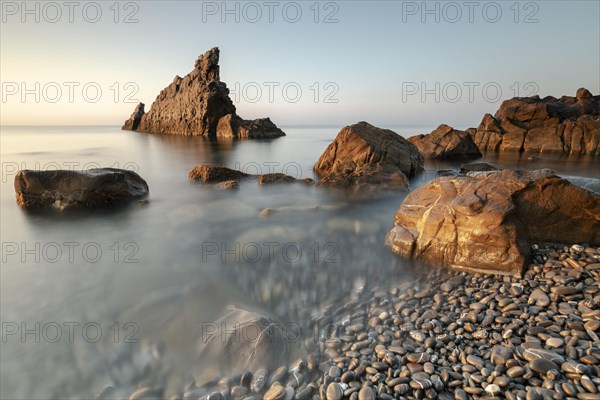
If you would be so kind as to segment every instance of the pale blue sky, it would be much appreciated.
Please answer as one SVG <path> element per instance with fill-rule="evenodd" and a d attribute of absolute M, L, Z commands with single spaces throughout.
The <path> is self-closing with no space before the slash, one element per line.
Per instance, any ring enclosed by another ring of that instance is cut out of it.
<path fill-rule="evenodd" d="M 600 95 L 600 1 L 473 1 L 472 23 L 466 2 L 426 2 L 428 9 L 440 11 L 422 16 L 424 2 L 381 1 L 291 2 L 273 1 L 273 22 L 269 21 L 267 1 L 226 3 L 228 8 L 238 7 L 239 24 L 235 14 L 222 15 L 224 2 L 182 1 L 143 1 L 118 3 L 119 23 L 115 23 L 115 1 L 98 1 L 102 14 L 97 23 L 86 22 L 95 18 L 96 5 L 83 1 L 73 11 L 74 23 L 69 22 L 69 9 L 58 1 L 62 15 L 55 24 L 56 10 L 39 2 L 39 23 L 35 21 L 36 13 L 23 15 L 21 2 L 2 1 L 1 74 L 3 87 L 1 124 L 122 124 L 136 105 L 125 101 L 125 95 L 137 86 L 140 90 L 132 97 L 150 105 L 161 89 L 171 82 L 174 76 L 189 73 L 197 56 L 215 45 L 221 48 L 221 78 L 231 88 L 246 86 L 247 94 L 234 97 L 240 115 L 249 118 L 269 116 L 278 124 L 347 124 L 363 119 L 379 125 L 448 123 L 456 126 L 477 125 L 485 112 L 495 112 L 500 102 L 495 100 L 497 87 L 503 92 L 500 100 L 513 97 L 519 87 L 519 94 L 570 95 L 583 86 Z M 421 86 L 433 89 L 439 82 L 439 103 L 431 93 L 422 101 Z M 288 97 L 295 97 L 296 86 L 303 91 L 297 103 L 286 101 L 282 87 L 288 83 Z M 21 99 L 23 85 L 35 91 L 35 82 L 39 82 L 39 104 L 32 93 Z M 272 103 L 269 99 L 269 87 L 263 82 L 277 82 Z M 133 11 L 138 23 L 122 23 L 125 16 Z M 251 22 L 258 5 L 263 15 L 256 24 Z M 75 82 L 72 103 L 65 82 Z M 97 86 L 103 91 L 97 103 L 91 103 Z M 295 17 L 297 7 L 303 12 L 297 23 L 287 22 Z M 89 96 L 84 98 L 82 86 L 92 83 Z M 323 23 L 329 14 L 339 22 Z M 257 97 L 256 86 L 263 91 L 257 102 L 251 102 Z M 323 102 L 328 93 L 337 103 Z M 315 24 L 315 2 L 320 10 Z M 28 7 L 35 10 L 36 2 L 28 2 Z M 486 98 L 482 90 L 485 84 L 489 90 Z M 63 93 L 57 100 L 56 85 Z M 468 84 L 474 89 L 471 101 Z M 456 86 L 463 92 L 458 98 Z M 127 81 L 136 84 L 126 88 Z"/>

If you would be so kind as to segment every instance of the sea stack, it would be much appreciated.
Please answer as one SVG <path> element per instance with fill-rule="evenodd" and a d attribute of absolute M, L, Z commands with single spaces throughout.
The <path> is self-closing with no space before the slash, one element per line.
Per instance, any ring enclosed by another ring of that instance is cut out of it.
<path fill-rule="evenodd" d="M 149 133 L 191 136 L 226 137 L 243 139 L 270 138 L 285 136 L 284 132 L 280 129 L 268 118 L 264 118 L 252 120 L 244 120 L 236 114 L 236 108 L 229 96 L 229 90 L 224 82 L 220 82 L 219 50 L 216 46 L 199 57 L 196 61 L 193 70 L 183 78 L 176 76 L 171 84 L 161 91 L 149 110 L 145 112 L 143 103 L 138 104 L 132 115 L 124 124 L 122 129 Z"/>

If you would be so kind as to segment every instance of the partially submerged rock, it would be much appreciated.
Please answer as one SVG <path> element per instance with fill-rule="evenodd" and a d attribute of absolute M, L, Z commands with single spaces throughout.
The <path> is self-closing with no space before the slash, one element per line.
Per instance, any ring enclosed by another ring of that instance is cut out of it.
<path fill-rule="evenodd" d="M 176 76 L 171 84 L 161 91 L 147 113 L 144 112 L 144 103 L 139 103 L 133 114 L 124 124 L 121 129 L 160 134 L 217 137 L 231 137 L 243 139 L 266 138 L 273 138 L 286 135 L 268 118 L 252 120 L 244 120 L 236 114 L 236 108 L 229 96 L 229 90 L 224 82 L 220 82 L 219 49 L 215 47 L 199 57 L 195 63 L 194 70 L 183 78 Z"/>
<path fill-rule="evenodd" d="M 499 169 L 489 163 L 481 162 L 477 162 L 475 163 L 470 163 L 461 165 L 460 169 L 460 173 L 465 174 L 469 172 L 484 172 L 495 171 Z"/>
<path fill-rule="evenodd" d="M 218 187 L 224 189 L 239 188 L 238 182 L 242 180 L 252 178 L 257 180 L 259 184 L 290 183 L 301 183 L 312 184 L 313 180 L 309 178 L 299 179 L 293 177 L 282 173 L 274 173 L 259 175 L 255 175 L 247 174 L 243 172 L 225 167 L 208 164 L 200 164 L 193 168 L 188 174 L 189 180 L 199 181 L 203 183 L 219 183 Z"/>
<path fill-rule="evenodd" d="M 416 147 L 401 136 L 390 130 L 378 128 L 365 122 L 360 122 L 356 124 L 344 127 L 315 164 L 314 169 L 320 176 L 322 180 L 317 184 L 362 190 L 366 188 L 380 188 L 394 190 L 404 190 L 408 188 L 408 179 L 423 170 L 424 160 Z"/>
<path fill-rule="evenodd" d="M 55 204 L 61 208 L 70 207 L 95 207 L 109 205 L 143 197 L 147 195 L 149 190 L 146 181 L 133 171 L 109 168 L 100 168 L 83 171 L 61 170 L 41 171 L 25 170 L 19 171 L 15 177 L 14 187 L 15 187 L 17 203 L 26 208 L 37 208 Z"/>
<path fill-rule="evenodd" d="M 540 99 L 539 96 L 514 98 L 503 102 L 494 116 L 486 114 L 478 128 L 472 128 L 468 130 L 481 151 L 491 151 L 550 152 L 578 155 L 600 156 L 600 96 L 593 96 L 587 89 L 581 88 L 577 91 L 576 97 L 564 96 L 558 99 L 551 96 Z"/>
<path fill-rule="evenodd" d="M 263 118 L 252 120 L 245 120 L 235 114 L 229 114 L 219 119 L 217 127 L 216 134 L 219 137 L 246 139 L 267 139 L 285 136 L 285 133 L 280 129 L 268 118 Z"/>
<path fill-rule="evenodd" d="M 244 178 L 252 176 L 243 172 L 225 167 L 207 164 L 200 164 L 195 167 L 189 172 L 188 176 L 190 180 L 199 181 L 205 183 L 217 183 L 227 181 L 238 181 Z"/>
<path fill-rule="evenodd" d="M 410 193 L 403 202 L 395 216 L 395 226 L 388 234 L 386 243 L 395 252 L 405 257 L 422 259 L 436 265 L 482 271 L 510 273 L 521 272 L 529 256 L 529 243 L 600 243 L 600 196 L 572 184 L 548 171 L 504 171 L 468 173 L 467 176 L 438 178 Z"/>
<path fill-rule="evenodd" d="M 481 153 L 469 134 L 464 131 L 457 130 L 447 125 L 443 124 L 429 134 L 425 135 L 418 135 L 408 138 L 408 141 L 415 145 L 424 158 L 429 159 L 445 160 L 458 159 L 472 159 L 481 157 Z"/>
<path fill-rule="evenodd" d="M 313 180 L 309 178 L 305 178 L 300 180 L 288 175 L 281 173 L 272 173 L 268 174 L 258 175 L 258 184 L 265 185 L 263 184 L 284 183 L 294 183 L 299 182 L 301 183 L 312 184 Z"/>
<path fill-rule="evenodd" d="M 239 185 L 238 181 L 234 180 L 227 180 L 217 184 L 217 186 L 219 189 L 226 190 L 230 190 L 239 189 Z"/>
<path fill-rule="evenodd" d="M 200 384 L 214 380 L 228 374 L 241 374 L 249 371 L 256 375 L 264 370 L 271 372 L 281 366 L 287 365 L 289 353 L 287 325 L 280 323 L 260 314 L 234 306 L 229 306 L 227 314 L 213 323 L 203 323 L 199 345 L 199 371 L 195 383 Z M 289 332 L 289 336 L 298 334 L 298 332 Z"/>

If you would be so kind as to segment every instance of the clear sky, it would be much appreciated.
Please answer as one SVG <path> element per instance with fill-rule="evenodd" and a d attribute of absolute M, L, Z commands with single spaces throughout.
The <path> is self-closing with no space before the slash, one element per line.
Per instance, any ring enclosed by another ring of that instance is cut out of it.
<path fill-rule="evenodd" d="M 278 124 L 341 125 L 363 120 L 382 125 L 446 123 L 457 126 L 476 126 L 485 112 L 495 112 L 501 100 L 518 95 L 574 95 L 578 87 L 587 87 L 594 94 L 600 94 L 600 1 L 459 1 L 455 2 L 367 1 L 264 1 L 253 2 L 191 1 L 108 1 L 40 2 L 2 1 L 1 56 L 2 101 L 0 123 L 7 125 L 80 124 L 121 124 L 133 111 L 136 99 L 150 105 L 158 93 L 177 75 L 187 75 L 199 54 L 217 45 L 221 50 L 221 78 L 235 92 L 232 96 L 242 118 L 270 117 Z"/>

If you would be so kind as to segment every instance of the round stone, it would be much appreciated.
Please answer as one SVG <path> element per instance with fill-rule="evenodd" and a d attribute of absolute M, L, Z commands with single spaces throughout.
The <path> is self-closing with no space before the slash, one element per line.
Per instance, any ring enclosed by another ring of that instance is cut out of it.
<path fill-rule="evenodd" d="M 559 338 L 548 338 L 550 339 L 546 340 L 546 344 L 548 347 L 557 348 L 562 347 L 564 344 L 564 340 Z"/>
<path fill-rule="evenodd" d="M 328 385 L 326 392 L 327 400 L 339 400 L 342 398 L 343 394 L 343 390 L 340 384 L 335 382 L 333 382 Z"/>
<path fill-rule="evenodd" d="M 549 360 L 540 358 L 538 358 L 531 361 L 530 361 L 529 365 L 530 369 L 539 373 L 542 375 L 546 375 L 547 372 L 553 369 L 558 369 L 558 366 L 553 362 Z"/>
<path fill-rule="evenodd" d="M 541 289 L 537 288 L 530 294 L 528 304 L 533 305 L 540 307 L 545 307 L 549 305 L 550 303 L 550 299 L 546 293 Z"/>
<path fill-rule="evenodd" d="M 456 389 L 454 393 L 455 400 L 467 400 L 468 398 L 468 396 L 466 392 L 462 389 Z"/>
<path fill-rule="evenodd" d="M 358 399 L 361 400 L 375 400 L 375 393 L 373 389 L 369 386 L 363 386 L 358 393 Z"/>
<path fill-rule="evenodd" d="M 507 361 L 513 357 L 513 350 L 507 347 L 500 345 L 495 345 L 492 351 L 491 358 L 491 362 L 496 365 L 505 365 Z"/>
<path fill-rule="evenodd" d="M 285 397 L 286 392 L 284 387 L 278 384 L 274 384 L 265 394 L 264 396 L 264 400 L 283 400 Z"/>
<path fill-rule="evenodd" d="M 485 391 L 492 396 L 494 396 L 500 393 L 501 390 L 499 386 L 495 384 L 491 384 L 487 386 L 486 385 Z"/>
<path fill-rule="evenodd" d="M 474 355 L 468 355 L 466 359 L 467 363 L 468 363 L 480 369 L 484 367 L 485 365 L 484 361 L 481 358 Z"/>
<path fill-rule="evenodd" d="M 524 375 L 525 373 L 525 369 L 519 366 L 515 366 L 507 370 L 506 374 L 510 377 L 513 378 L 519 377 Z"/>

